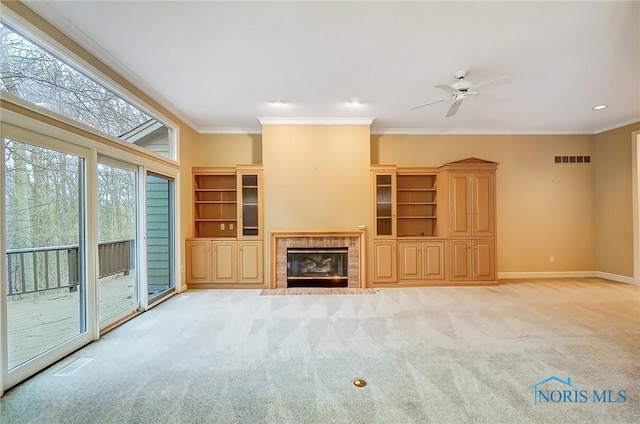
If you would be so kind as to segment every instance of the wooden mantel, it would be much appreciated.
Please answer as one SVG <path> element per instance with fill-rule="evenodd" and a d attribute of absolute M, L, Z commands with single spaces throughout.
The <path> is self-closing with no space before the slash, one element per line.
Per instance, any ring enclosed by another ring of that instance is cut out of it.
<path fill-rule="evenodd" d="M 278 242 L 287 241 L 287 247 L 299 247 L 303 242 L 305 247 L 320 247 L 327 246 L 348 245 L 348 239 L 355 239 L 357 247 L 356 252 L 350 252 L 349 265 L 349 287 L 365 288 L 366 278 L 366 245 L 365 230 L 274 230 L 270 232 L 270 280 L 269 284 L 270 288 L 281 288 L 283 282 L 278 280 L 278 264 L 284 260 L 284 272 L 286 278 L 286 250 L 284 253 L 284 258 L 278 257 L 278 253 L 283 254 L 282 252 L 278 252 Z M 318 244 L 310 243 L 308 239 L 318 239 Z M 328 244 L 332 238 L 336 240 L 338 244 Z M 357 264 L 352 264 L 353 257 L 357 257 Z"/>

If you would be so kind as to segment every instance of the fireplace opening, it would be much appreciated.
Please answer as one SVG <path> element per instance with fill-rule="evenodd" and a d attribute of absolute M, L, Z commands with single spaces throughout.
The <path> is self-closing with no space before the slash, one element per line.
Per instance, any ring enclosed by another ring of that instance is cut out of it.
<path fill-rule="evenodd" d="M 348 247 L 317 248 L 309 247 L 302 248 L 287 248 L 287 287 L 348 287 Z"/>

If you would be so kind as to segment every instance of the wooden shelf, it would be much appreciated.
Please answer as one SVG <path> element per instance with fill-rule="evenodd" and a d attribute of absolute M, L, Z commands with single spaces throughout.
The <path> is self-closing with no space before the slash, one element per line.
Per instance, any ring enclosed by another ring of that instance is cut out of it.
<path fill-rule="evenodd" d="M 238 195 L 236 174 L 231 172 L 210 172 L 205 171 L 193 173 L 194 203 L 194 213 L 195 237 L 236 238 L 237 234 L 237 203 Z M 221 224 L 225 224 L 223 230 Z"/>
<path fill-rule="evenodd" d="M 397 187 L 396 191 L 398 216 L 397 217 L 397 237 L 415 236 L 422 237 L 432 237 L 436 235 L 436 226 L 437 190 L 436 186 L 437 178 L 436 174 L 404 174 L 398 173 L 397 178 Z"/>
<path fill-rule="evenodd" d="M 396 218 L 401 219 L 436 219 L 436 216 L 399 216 Z"/>
<path fill-rule="evenodd" d="M 238 202 L 234 201 L 218 201 L 200 200 L 196 200 L 195 203 L 198 204 L 235 204 Z"/>

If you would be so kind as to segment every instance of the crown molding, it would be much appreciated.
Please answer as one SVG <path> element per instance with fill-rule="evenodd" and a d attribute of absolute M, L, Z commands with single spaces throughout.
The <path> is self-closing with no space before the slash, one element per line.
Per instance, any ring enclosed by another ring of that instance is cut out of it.
<path fill-rule="evenodd" d="M 592 134 L 592 131 L 578 130 L 559 131 L 557 130 L 522 130 L 500 129 L 478 129 L 452 128 L 448 129 L 442 128 L 372 128 L 371 134 L 376 135 L 398 134 L 405 135 L 577 135 Z"/>
<path fill-rule="evenodd" d="M 376 118 L 305 118 L 291 117 L 287 118 L 257 117 L 258 121 L 263 125 L 368 125 L 370 126 Z"/>
<path fill-rule="evenodd" d="M 198 131 L 199 134 L 262 134 L 261 128 L 242 128 L 220 127 L 201 127 Z"/>
<path fill-rule="evenodd" d="M 591 135 L 598 134 L 628 125 L 640 122 L 640 118 L 637 118 L 596 130 L 521 130 L 499 129 L 475 129 L 453 128 L 449 129 L 441 128 L 371 128 L 371 135 Z M 335 118 L 258 118 L 262 125 L 369 125 L 372 119 Z M 261 128 L 204 127 L 200 127 L 197 132 L 201 134 L 262 134 Z"/>
<path fill-rule="evenodd" d="M 612 130 L 628 125 L 636 123 L 640 123 L 640 117 L 638 117 L 633 119 L 616 124 L 605 127 L 599 129 L 594 131 L 593 134 L 598 134 Z"/>

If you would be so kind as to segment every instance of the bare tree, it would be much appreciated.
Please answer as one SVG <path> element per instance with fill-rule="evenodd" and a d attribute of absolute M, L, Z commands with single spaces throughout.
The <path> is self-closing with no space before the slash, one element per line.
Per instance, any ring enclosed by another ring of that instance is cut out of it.
<path fill-rule="evenodd" d="M 153 119 L 144 112 L 80 72 L 65 63 L 52 54 L 31 42 L 5 25 L 0 24 L 1 49 L 0 54 L 0 89 L 65 116 L 69 117 L 113 136 L 117 137 Z"/>

